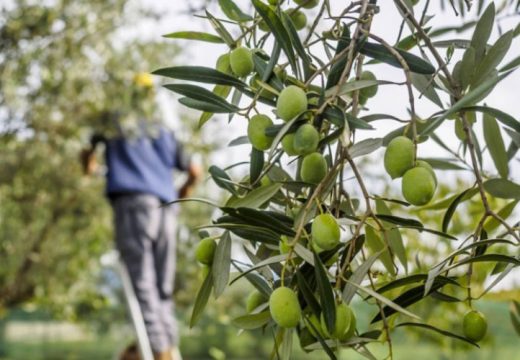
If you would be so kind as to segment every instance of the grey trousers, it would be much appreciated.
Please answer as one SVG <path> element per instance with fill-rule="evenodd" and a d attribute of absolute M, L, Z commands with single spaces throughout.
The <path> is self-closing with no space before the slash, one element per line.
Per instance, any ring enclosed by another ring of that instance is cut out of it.
<path fill-rule="evenodd" d="M 173 207 L 160 207 L 160 200 L 153 195 L 139 194 L 131 194 L 116 197 L 111 201 L 115 216 L 115 231 L 116 245 L 127 268 L 142 312 L 152 351 L 158 352 L 165 351 L 178 344 L 178 333 L 177 324 L 173 314 L 174 306 L 172 298 L 175 268 L 175 216 Z"/>

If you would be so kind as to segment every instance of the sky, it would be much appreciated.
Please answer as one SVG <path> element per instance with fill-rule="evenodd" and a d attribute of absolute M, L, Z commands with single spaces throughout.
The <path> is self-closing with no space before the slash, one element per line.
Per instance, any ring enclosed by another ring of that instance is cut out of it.
<path fill-rule="evenodd" d="M 154 38 L 167 33 L 184 30 L 214 32 L 207 21 L 186 12 L 188 2 L 165 0 L 148 1 L 140 0 L 143 4 L 164 15 L 161 21 L 144 23 L 133 29 L 141 37 Z M 181 40 L 166 40 L 182 47 L 182 56 L 176 60 L 177 64 L 165 64 L 165 66 L 182 65 L 192 65 L 213 66 L 220 55 L 228 51 L 227 47 L 223 45 Z M 369 109 L 362 114 L 366 115 L 372 113 L 389 113 L 397 117 L 406 118 L 409 105 L 405 86 L 379 86 L 378 95 L 369 101 Z M 518 119 L 520 115 L 518 107 L 518 84 L 520 84 L 520 71 L 517 71 L 500 83 L 486 101 L 487 105 L 500 109 Z M 392 1 L 378 1 L 380 12 L 376 14 L 370 31 L 391 43 L 395 43 L 400 21 L 400 17 Z M 427 14 L 433 16 L 429 23 L 435 28 L 461 24 L 474 17 L 475 8 L 467 19 L 455 16 L 452 9 L 440 10 L 439 2 L 434 0 Z M 209 125 L 207 136 L 211 136 L 215 128 L 226 128 L 223 134 L 222 145 L 227 144 L 231 139 L 245 134 L 247 123 L 244 119 L 235 118 L 230 126 L 224 117 L 217 118 Z M 214 154 L 214 162 L 224 168 L 235 162 L 248 160 L 248 147 L 244 146 L 229 149 L 224 146 Z M 383 64 L 366 66 L 375 74 L 379 80 L 404 81 L 404 76 L 402 70 Z M 380 121 L 375 124 L 377 130 L 357 132 L 356 138 L 358 141 L 365 138 L 382 137 L 391 130 L 402 125 L 394 122 Z M 459 142 L 453 131 L 454 121 L 447 121 L 435 132 L 456 151 Z M 169 93 L 161 95 L 167 117 L 174 120 L 180 112 L 186 112 Z M 419 145 L 419 157 L 447 157 L 447 152 L 431 141 Z M 439 110 L 437 106 L 423 98 L 416 102 L 417 115 L 424 118 Z M 437 172 L 441 182 L 452 182 L 455 175 L 464 177 L 469 182 L 473 181 L 473 173 Z M 513 28 L 518 24 L 518 16 L 502 19 L 500 23 L 503 32 Z M 520 54 L 520 39 L 515 39 L 503 64 Z M 512 179 L 520 183 L 520 168 L 516 159 L 510 169 Z M 438 39 L 470 38 L 471 32 L 448 34 Z M 249 0 L 235 0 L 244 12 L 252 13 Z M 496 172 L 489 157 L 484 155 L 484 169 L 492 174 Z M 215 0 L 207 7 L 210 12 L 217 16 L 223 16 Z M 332 7 L 337 10 L 349 2 L 337 0 L 329 0 Z M 381 149 L 370 156 L 376 164 L 382 160 L 383 150 Z M 518 272 L 501 286 L 509 287 L 520 277 Z M 481 120 L 474 128 L 483 145 Z M 367 168 L 367 173 L 381 172 L 381 167 L 377 165 Z M 489 42 L 493 44 L 500 34 L 495 28 Z M 416 13 L 422 13 L 423 0 L 415 8 Z M 397 195 L 400 187 L 399 181 L 394 181 L 393 186 Z M 458 60 L 463 52 L 457 49 L 453 58 Z M 315 10 L 306 11 L 307 16 L 312 20 Z M 511 141 L 503 131 L 503 136 L 507 144 Z M 200 5 L 195 1 L 190 1 L 191 6 Z M 238 31 L 232 31 L 232 35 L 237 35 Z M 445 56 L 445 51 L 441 51 L 441 55 Z"/>

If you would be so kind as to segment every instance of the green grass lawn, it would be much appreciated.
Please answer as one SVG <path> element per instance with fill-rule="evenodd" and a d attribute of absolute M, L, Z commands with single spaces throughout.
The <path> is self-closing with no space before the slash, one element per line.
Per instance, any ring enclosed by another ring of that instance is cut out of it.
<path fill-rule="evenodd" d="M 94 342 L 71 342 L 23 343 L 19 342 L 6 344 L 3 348 L 4 353 L 0 356 L 0 360 L 110 360 L 116 358 L 117 351 L 122 345 L 107 339 L 101 340 Z M 520 343 L 504 347 L 487 347 L 466 352 L 459 351 L 451 352 L 443 352 L 432 345 L 419 343 L 409 344 L 394 344 L 394 359 L 399 360 L 471 360 L 520 360 Z M 222 357 L 221 359 L 262 359 L 250 351 L 251 347 L 249 342 L 241 344 L 240 337 L 233 340 L 235 346 L 242 348 L 241 354 L 234 357 Z M 310 354 L 305 354 L 300 351 L 296 350 L 292 359 L 311 360 L 328 359 L 323 352 L 314 352 Z M 351 350 L 344 350 L 338 358 L 346 360 L 353 360 L 364 359 L 363 357 Z M 184 346 L 185 360 L 193 360 L 214 359 L 208 355 L 190 355 L 190 349 Z M 372 345 L 371 350 L 378 359 L 383 358 L 387 353 L 387 347 L 378 345 Z M 196 344 L 189 341 L 185 341 L 190 348 Z M 216 349 L 213 353 L 219 353 Z"/>

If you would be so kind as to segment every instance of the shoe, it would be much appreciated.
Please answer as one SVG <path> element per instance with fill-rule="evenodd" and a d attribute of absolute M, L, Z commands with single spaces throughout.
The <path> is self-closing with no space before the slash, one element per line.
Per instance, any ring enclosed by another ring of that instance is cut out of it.
<path fill-rule="evenodd" d="M 182 357 L 180 351 L 178 347 L 173 347 L 171 350 L 171 354 L 172 360 L 182 360 Z"/>
<path fill-rule="evenodd" d="M 121 354 L 119 358 L 119 360 L 141 360 L 141 359 L 138 347 L 136 343 L 131 343 L 133 344 L 128 345 L 125 349 Z"/>
<path fill-rule="evenodd" d="M 170 352 L 168 351 L 164 351 L 162 352 L 154 352 L 154 360 L 172 360 L 172 356 Z"/>

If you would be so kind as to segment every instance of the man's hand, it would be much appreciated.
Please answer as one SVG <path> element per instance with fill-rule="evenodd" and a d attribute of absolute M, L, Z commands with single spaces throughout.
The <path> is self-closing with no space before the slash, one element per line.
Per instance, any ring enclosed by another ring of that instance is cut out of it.
<path fill-rule="evenodd" d="M 86 175 L 90 175 L 94 173 L 97 169 L 98 165 L 95 156 L 94 149 L 85 149 L 81 151 L 80 156 L 80 160 L 84 174 Z"/>
<path fill-rule="evenodd" d="M 190 196 L 193 191 L 194 185 L 200 177 L 202 173 L 202 171 L 201 167 L 195 164 L 190 164 L 188 171 L 188 177 L 186 181 L 183 185 L 179 190 L 179 194 L 178 194 L 180 199 L 185 198 Z"/>

